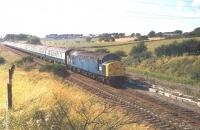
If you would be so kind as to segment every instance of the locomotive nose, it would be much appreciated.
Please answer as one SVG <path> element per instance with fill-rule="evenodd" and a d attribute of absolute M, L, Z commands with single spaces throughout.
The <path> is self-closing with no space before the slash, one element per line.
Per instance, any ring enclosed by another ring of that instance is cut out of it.
<path fill-rule="evenodd" d="M 123 62 L 117 61 L 113 61 L 107 64 L 107 76 L 111 77 L 116 76 L 124 76 L 125 74 L 125 68 L 122 63 Z"/>

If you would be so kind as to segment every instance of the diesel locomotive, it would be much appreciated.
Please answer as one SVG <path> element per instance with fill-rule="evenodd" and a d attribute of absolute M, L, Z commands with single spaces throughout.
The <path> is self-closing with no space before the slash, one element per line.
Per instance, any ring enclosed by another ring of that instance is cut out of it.
<path fill-rule="evenodd" d="M 125 79 L 124 74 L 125 76 L 125 68 L 117 55 L 109 53 L 95 52 L 88 51 L 76 49 L 66 48 L 55 47 L 40 45 L 36 45 L 20 43 L 12 42 L 4 42 L 3 44 L 9 47 L 28 53 L 37 57 L 57 63 L 65 64 L 67 68 L 77 72 L 80 73 L 85 74 L 89 76 L 94 79 L 104 82 L 110 83 L 113 84 L 117 84 L 123 82 Z"/>

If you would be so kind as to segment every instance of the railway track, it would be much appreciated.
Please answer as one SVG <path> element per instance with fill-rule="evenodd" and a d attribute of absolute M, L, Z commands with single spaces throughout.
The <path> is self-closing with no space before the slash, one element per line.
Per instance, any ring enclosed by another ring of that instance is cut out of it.
<path fill-rule="evenodd" d="M 142 120 L 148 123 L 152 124 L 156 127 L 162 129 L 171 129 L 171 130 L 175 129 L 186 130 L 186 129 L 191 130 L 195 129 L 198 130 L 200 127 L 200 122 L 199 118 L 193 118 L 193 115 L 199 115 L 199 113 L 194 113 L 196 112 L 186 110 L 183 108 L 174 105 L 170 103 L 163 102 L 158 99 L 154 99 L 153 97 L 148 96 L 136 91 L 125 90 L 115 89 L 101 83 L 96 82 L 98 81 L 93 81 L 89 80 L 83 76 L 77 75 L 69 79 L 75 82 L 80 86 L 81 85 L 85 89 L 105 99 L 115 103 L 121 106 L 125 109 L 129 111 L 131 113 L 137 116 Z M 182 111 L 176 111 L 180 109 Z"/>
<path fill-rule="evenodd" d="M 188 110 L 184 108 L 171 103 L 165 102 L 140 92 L 134 90 L 126 89 L 122 89 L 124 90 L 114 88 L 91 79 L 85 76 L 76 73 L 72 73 L 67 79 L 73 82 L 74 82 L 86 90 L 100 97 L 109 102 L 124 108 L 125 109 L 132 115 L 139 120 L 145 122 L 152 124 L 154 127 L 164 130 L 162 129 L 171 130 L 177 129 L 184 130 L 200 130 L 200 113 Z M 38 63 L 39 64 L 46 64 L 49 63 L 38 58 L 34 57 L 34 61 Z M 29 55 L 24 53 L 17 50 L 10 48 L 6 47 L 4 48 L 9 49 L 11 50 L 17 54 L 22 55 Z"/>

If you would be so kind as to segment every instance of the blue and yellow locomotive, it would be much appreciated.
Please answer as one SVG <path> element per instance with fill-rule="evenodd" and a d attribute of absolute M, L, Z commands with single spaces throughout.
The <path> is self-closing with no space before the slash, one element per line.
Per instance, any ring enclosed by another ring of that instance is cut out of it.
<path fill-rule="evenodd" d="M 69 55 L 67 55 L 67 59 L 66 63 L 68 66 L 70 68 L 81 73 L 85 73 L 96 79 L 108 82 L 112 82 L 112 83 L 120 81 L 124 79 L 125 69 L 120 59 L 117 55 L 108 53 L 93 52 L 80 50 L 73 50 L 69 52 Z"/>

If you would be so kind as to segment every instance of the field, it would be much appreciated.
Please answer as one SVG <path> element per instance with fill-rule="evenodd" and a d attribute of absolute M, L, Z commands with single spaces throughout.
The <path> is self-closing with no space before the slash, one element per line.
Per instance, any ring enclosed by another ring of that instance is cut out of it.
<path fill-rule="evenodd" d="M 137 42 L 135 41 L 127 41 L 129 42 L 122 43 L 120 44 L 116 42 L 115 45 L 113 42 L 112 45 L 108 46 L 103 45 L 107 43 L 103 43 L 102 48 L 108 49 L 109 51 L 113 53 L 114 52 L 118 50 L 121 50 L 127 53 L 128 54 L 133 46 L 135 46 Z M 161 40 L 153 41 L 145 42 L 149 51 L 154 52 L 154 49 L 159 46 L 164 45 L 170 44 L 171 43 L 175 41 L 180 42 L 184 40 L 192 39 L 190 38 L 183 38 L 181 39 L 173 39 Z M 91 47 L 93 48 L 89 47 L 91 48 L 87 48 L 87 50 L 91 50 L 93 51 L 99 48 L 100 47 Z M 200 37 L 196 38 L 194 39 L 200 40 Z"/>
<path fill-rule="evenodd" d="M 78 38 L 80 39 L 75 39 L 59 40 L 47 40 L 43 39 L 42 42 L 42 44 L 51 46 L 64 47 L 71 48 L 69 47 L 78 48 L 91 48 L 91 47 L 93 48 L 98 47 L 111 46 L 115 45 L 113 46 L 119 45 L 130 44 L 134 41 L 131 39 L 125 40 L 121 40 L 114 42 L 100 42 L 96 39 L 94 39 L 90 42 L 88 42 L 84 39 Z M 124 42 L 125 41 L 127 42 Z"/>
<path fill-rule="evenodd" d="M 94 39 L 90 42 L 86 42 L 85 39 L 77 39 L 59 40 L 42 40 L 42 44 L 52 46 L 63 47 L 72 48 L 70 47 L 76 48 L 80 48 L 88 50 L 94 51 L 100 48 L 104 48 L 110 50 L 108 51 L 112 52 L 112 53 L 116 51 L 121 50 L 127 53 L 128 54 L 133 46 L 135 46 L 138 42 L 133 40 L 133 39 L 130 38 L 125 40 L 123 39 L 119 40 L 121 39 L 114 41 L 116 42 L 100 42 L 96 40 L 98 39 Z M 145 42 L 149 51 L 154 52 L 154 49 L 159 46 L 164 45 L 170 44 L 171 43 L 175 41 L 180 42 L 184 40 L 192 39 L 190 38 L 181 38 L 179 39 L 169 39 L 157 40 L 153 41 Z M 200 37 L 196 37 L 198 38 L 193 38 L 199 40 L 200 40 Z"/>
<path fill-rule="evenodd" d="M 72 83 L 54 75 L 51 73 L 39 72 L 37 68 L 27 71 L 21 67 L 17 67 L 14 74 L 13 85 L 13 109 L 6 113 L 6 94 L 7 74 L 7 70 L 10 64 L 17 60 L 21 58 L 17 55 L 9 51 L 6 51 L 0 48 L 0 57 L 4 57 L 6 60 L 6 64 L 0 66 L 0 81 L 1 85 L 0 96 L 0 129 L 4 129 L 6 124 L 5 119 L 7 114 L 10 129 L 73 129 L 71 128 L 80 129 L 112 129 L 120 129 L 124 130 L 131 129 L 144 130 L 148 128 L 148 125 L 139 124 L 133 123 L 126 123 L 129 121 L 129 117 L 126 112 L 119 108 L 110 106 L 110 104 L 104 102 L 97 97 L 83 90 L 76 85 Z M 119 125 L 119 123 L 124 123 L 124 125 Z M 100 122 L 96 124 L 94 122 Z"/>

